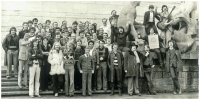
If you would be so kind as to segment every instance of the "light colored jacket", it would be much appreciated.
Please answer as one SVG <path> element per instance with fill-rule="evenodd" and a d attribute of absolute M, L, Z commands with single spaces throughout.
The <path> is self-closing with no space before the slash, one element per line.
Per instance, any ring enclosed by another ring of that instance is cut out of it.
<path fill-rule="evenodd" d="M 29 51 L 28 47 L 29 49 L 29 44 L 26 44 L 26 43 L 25 39 L 20 39 L 19 42 L 19 54 L 18 59 L 21 60 L 28 60 L 28 52 L 29 54 L 28 49 Z"/>

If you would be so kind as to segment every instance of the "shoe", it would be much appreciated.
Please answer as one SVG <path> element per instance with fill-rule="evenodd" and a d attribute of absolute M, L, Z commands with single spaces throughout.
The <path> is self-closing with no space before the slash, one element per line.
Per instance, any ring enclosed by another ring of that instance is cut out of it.
<path fill-rule="evenodd" d="M 147 92 L 147 95 L 150 95 L 150 92 Z"/>
<path fill-rule="evenodd" d="M 88 96 L 92 96 L 92 94 L 88 94 Z"/>
<path fill-rule="evenodd" d="M 136 95 L 141 96 L 141 93 L 137 93 Z"/>
<path fill-rule="evenodd" d="M 11 78 L 9 77 L 11 76 L 6 76 L 7 79 Z"/>
<path fill-rule="evenodd" d="M 58 93 L 55 93 L 55 97 L 58 97 Z"/>
<path fill-rule="evenodd" d="M 45 90 L 45 91 L 49 91 L 47 90 L 49 89 Z"/>
<path fill-rule="evenodd" d="M 86 97 L 86 95 L 81 95 L 84 97 Z"/>
<path fill-rule="evenodd" d="M 73 97 L 73 95 L 69 95 L 69 97 Z"/>
<path fill-rule="evenodd" d="M 42 96 L 40 95 L 35 95 L 35 96 L 40 98 Z"/>
<path fill-rule="evenodd" d="M 114 95 L 114 87 L 113 89 L 112 87 L 110 96 Z"/>
<path fill-rule="evenodd" d="M 17 86 L 21 89 L 23 88 L 21 85 Z"/>
<path fill-rule="evenodd" d="M 32 95 L 29 96 L 32 98 L 34 98 L 34 96 Z"/>
<path fill-rule="evenodd" d="M 151 95 L 156 95 L 156 92 L 151 92 Z"/>
<path fill-rule="evenodd" d="M 15 78 L 19 77 L 17 76 L 19 75 L 14 75 Z"/>
<path fill-rule="evenodd" d="M 133 96 L 133 94 L 129 94 L 129 96 Z"/>
<path fill-rule="evenodd" d="M 27 86 L 23 87 L 26 88 L 30 88 Z"/>
<path fill-rule="evenodd" d="M 176 95 L 176 91 L 174 91 L 174 95 Z"/>
<path fill-rule="evenodd" d="M 104 92 L 107 92 L 107 90 L 104 90 Z"/>
<path fill-rule="evenodd" d="M 181 87 L 179 90 L 179 95 L 183 94 L 182 93 Z"/>

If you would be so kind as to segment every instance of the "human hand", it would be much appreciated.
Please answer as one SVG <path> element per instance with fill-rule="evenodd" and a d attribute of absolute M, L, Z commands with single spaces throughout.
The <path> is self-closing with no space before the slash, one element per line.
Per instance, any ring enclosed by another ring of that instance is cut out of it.
<path fill-rule="evenodd" d="M 81 71 L 80 69 L 80 73 L 83 73 L 82 69 Z"/>
<path fill-rule="evenodd" d="M 103 57 L 100 57 L 100 60 L 103 60 Z"/>
<path fill-rule="evenodd" d="M 154 65 L 150 66 L 153 68 L 156 66 Z"/>
<path fill-rule="evenodd" d="M 133 53 L 135 54 L 133 55 L 137 55 L 136 49 Z"/>
<path fill-rule="evenodd" d="M 149 52 L 146 52 L 145 56 L 148 56 L 149 54 Z"/>
<path fill-rule="evenodd" d="M 96 66 L 98 70 L 99 66 L 99 65 Z"/>
<path fill-rule="evenodd" d="M 94 70 L 92 70 L 92 73 L 94 73 Z"/>
<path fill-rule="evenodd" d="M 127 73 L 127 70 L 125 70 L 125 73 Z"/>

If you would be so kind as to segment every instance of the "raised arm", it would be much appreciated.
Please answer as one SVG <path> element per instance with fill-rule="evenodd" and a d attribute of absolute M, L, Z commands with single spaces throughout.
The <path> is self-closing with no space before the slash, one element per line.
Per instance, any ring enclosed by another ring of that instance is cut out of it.
<path fill-rule="evenodd" d="M 125 36 L 128 36 L 126 35 L 130 34 L 131 30 L 131 25 L 129 23 L 127 32 L 125 32 Z"/>

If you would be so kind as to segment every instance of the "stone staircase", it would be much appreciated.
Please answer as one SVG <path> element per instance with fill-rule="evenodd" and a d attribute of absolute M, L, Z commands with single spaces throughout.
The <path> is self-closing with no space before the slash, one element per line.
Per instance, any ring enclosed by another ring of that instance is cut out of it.
<path fill-rule="evenodd" d="M 28 88 L 24 88 L 20 89 L 18 86 L 18 79 L 13 77 L 9 79 L 6 78 L 6 71 L 3 67 L 3 70 L 1 70 L 1 96 L 12 96 L 16 95 L 14 96 L 21 95 L 28 95 L 29 91 L 29 89 Z M 108 94 L 112 91 L 109 90 L 105 92 L 102 90 L 96 90 L 98 91 L 93 91 L 94 94 L 99 94 L 97 93 L 102 94 Z M 41 95 L 48 94 L 53 95 L 53 92 L 51 88 L 49 91 L 41 91 L 40 93 Z M 81 94 L 81 91 L 75 90 L 75 94 Z M 64 94 L 64 92 L 58 92 L 61 93 L 63 96 Z M 117 92 L 116 90 L 115 92 Z"/>

